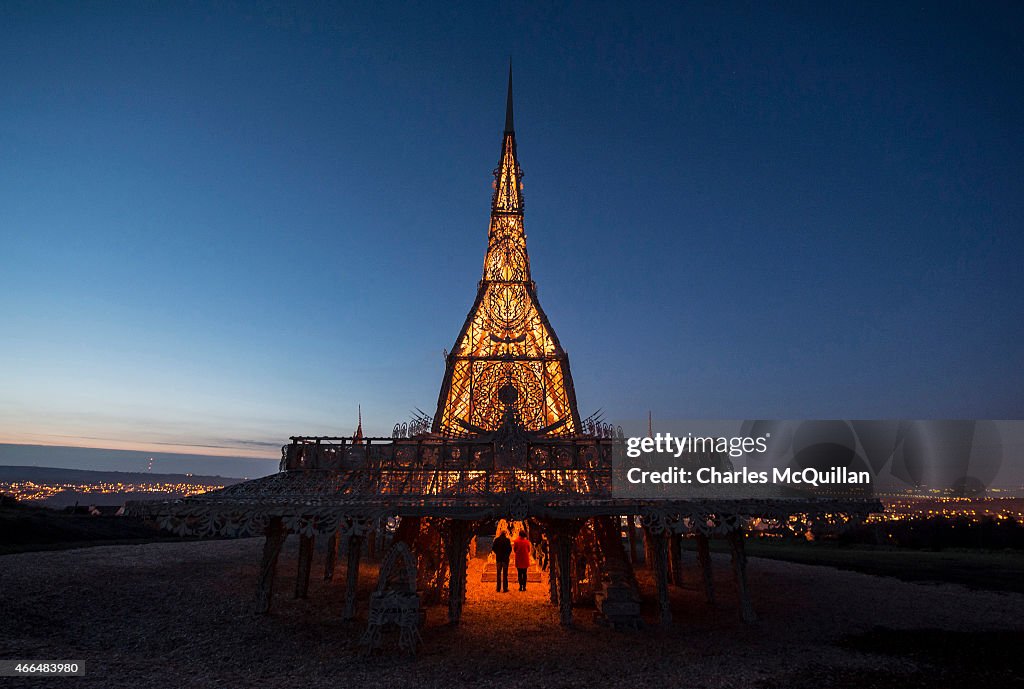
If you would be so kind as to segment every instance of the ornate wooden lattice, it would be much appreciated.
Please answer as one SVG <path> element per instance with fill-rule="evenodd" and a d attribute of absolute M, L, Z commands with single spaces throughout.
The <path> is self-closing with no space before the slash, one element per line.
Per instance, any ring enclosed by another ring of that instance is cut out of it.
<path fill-rule="evenodd" d="M 567 356 L 540 305 L 530 270 L 524 227 L 522 173 L 518 162 L 512 116 L 512 90 L 510 73 L 505 127 L 499 164 L 496 170 L 487 250 L 477 296 L 448 359 L 432 430 L 449 438 L 498 429 L 506 418 L 506 408 L 511 407 L 523 429 L 555 436 L 579 434 L 581 425 Z"/>

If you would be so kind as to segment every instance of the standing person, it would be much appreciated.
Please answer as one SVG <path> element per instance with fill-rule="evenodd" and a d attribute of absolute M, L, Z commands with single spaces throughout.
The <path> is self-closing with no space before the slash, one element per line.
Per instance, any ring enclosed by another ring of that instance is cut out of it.
<path fill-rule="evenodd" d="M 494 539 L 492 546 L 492 551 L 495 555 L 496 571 L 496 590 L 499 592 L 508 592 L 508 579 L 509 557 L 513 550 L 512 544 L 505 531 L 501 531 L 499 535 Z"/>
<path fill-rule="evenodd" d="M 515 553 L 515 565 L 517 569 L 519 586 L 519 591 L 525 591 L 527 582 L 527 570 L 530 565 L 531 542 L 527 539 L 525 531 L 520 531 L 518 537 L 513 545 L 513 549 Z"/>

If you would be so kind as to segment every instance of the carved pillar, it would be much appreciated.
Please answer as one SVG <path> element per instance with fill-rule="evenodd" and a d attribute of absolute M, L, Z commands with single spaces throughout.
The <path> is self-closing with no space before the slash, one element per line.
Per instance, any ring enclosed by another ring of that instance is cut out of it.
<path fill-rule="evenodd" d="M 684 584 L 683 577 L 682 554 L 682 535 L 677 533 L 672 533 L 669 542 L 669 555 L 671 571 L 671 580 L 674 585 L 681 588 Z"/>
<path fill-rule="evenodd" d="M 708 536 L 699 532 L 696 537 L 697 543 L 697 558 L 699 567 L 701 571 L 706 600 L 708 604 L 714 604 L 714 587 L 712 571 L 712 564 L 711 560 Z"/>
<path fill-rule="evenodd" d="M 328 540 L 325 561 L 324 581 L 332 581 L 336 564 L 339 539 L 339 535 L 336 530 Z"/>
<path fill-rule="evenodd" d="M 459 624 L 466 595 L 467 561 L 469 542 L 473 535 L 471 522 L 451 519 L 447 521 L 443 530 L 443 536 L 445 540 L 445 550 L 448 556 L 449 574 L 448 618 L 451 625 Z"/>
<path fill-rule="evenodd" d="M 571 520 L 552 520 L 550 533 L 553 535 L 552 552 L 557 571 L 557 596 L 560 613 L 560 624 L 565 627 L 571 627 L 573 623 L 573 548 L 575 536 L 581 525 L 581 521 Z"/>
<path fill-rule="evenodd" d="M 747 623 L 754 623 L 757 619 L 750 597 L 746 577 L 746 571 L 745 538 L 744 531 L 741 527 L 729 532 L 728 537 L 731 547 L 733 568 L 737 583 L 739 595 L 742 619 Z"/>
<path fill-rule="evenodd" d="M 554 538 L 549 533 L 548 547 L 549 545 L 548 562 L 549 596 L 551 604 L 557 606 L 559 603 L 558 586 L 559 576 L 559 568 L 558 557 Z"/>
<path fill-rule="evenodd" d="M 373 527 L 367 534 L 367 556 L 370 561 L 375 561 L 377 558 L 377 551 L 376 547 L 377 541 L 377 537 L 376 522 L 374 522 Z"/>
<path fill-rule="evenodd" d="M 313 554 L 314 538 L 313 536 L 300 535 L 297 573 L 294 597 L 297 599 L 307 597 L 308 591 L 312 558 Z"/>
<path fill-rule="evenodd" d="M 668 546 L 669 536 L 663 532 L 653 533 L 648 529 L 644 529 L 652 557 L 652 567 L 657 587 L 661 624 L 666 626 L 672 624 L 672 616 L 668 588 L 669 584 L 668 561 Z"/>
<path fill-rule="evenodd" d="M 630 515 L 627 517 L 628 523 L 628 528 L 627 532 L 628 536 L 629 552 L 630 562 L 635 570 L 637 563 L 637 537 L 635 519 L 635 515 Z"/>
<path fill-rule="evenodd" d="M 652 543 L 650 535 L 647 529 L 643 529 L 642 533 L 643 535 L 643 550 L 644 556 L 643 561 L 645 569 L 652 569 L 654 557 Z"/>
<path fill-rule="evenodd" d="M 275 517 L 270 520 L 265 530 L 266 538 L 263 550 L 257 587 L 255 606 L 255 611 L 260 614 L 265 614 L 269 612 L 271 606 L 273 585 L 279 554 L 288 532 L 284 527 L 280 517 Z"/>
<path fill-rule="evenodd" d="M 386 552 L 388 547 L 386 541 L 387 532 L 386 528 L 387 524 L 386 519 L 382 518 L 377 521 L 376 538 L 376 548 L 377 552 L 382 554 Z"/>
<path fill-rule="evenodd" d="M 355 615 L 356 598 L 362 546 L 362 536 L 353 533 L 348 539 L 347 548 L 347 561 L 345 603 L 342 619 L 346 621 L 354 619 Z"/>

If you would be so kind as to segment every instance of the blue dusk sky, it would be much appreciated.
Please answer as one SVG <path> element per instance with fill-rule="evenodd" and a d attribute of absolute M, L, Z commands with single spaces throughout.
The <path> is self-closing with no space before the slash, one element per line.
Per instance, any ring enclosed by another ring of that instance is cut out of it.
<path fill-rule="evenodd" d="M 571 360 L 582 415 L 603 407 L 606 419 L 679 418 L 1023 418 L 1024 358 L 1024 6 L 1019 3 L 590 3 L 558 8 L 548 3 L 4 3 L 0 12 L 0 442 L 273 457 L 289 435 L 351 433 L 361 403 L 366 432 L 384 436 L 416 406 L 432 414 L 443 372 L 442 349 L 451 347 L 474 297 L 486 242 L 492 171 L 498 160 L 509 54 L 514 61 L 516 138 L 525 175 L 526 227 L 539 297 Z"/>

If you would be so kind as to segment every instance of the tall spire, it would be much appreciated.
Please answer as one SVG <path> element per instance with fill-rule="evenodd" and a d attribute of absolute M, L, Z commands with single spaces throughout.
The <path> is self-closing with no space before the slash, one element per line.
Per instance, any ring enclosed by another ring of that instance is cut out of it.
<path fill-rule="evenodd" d="M 362 444 L 363 440 L 363 433 L 361 419 L 361 403 L 358 407 L 358 423 L 357 428 L 353 435 L 353 444 Z"/>
<path fill-rule="evenodd" d="M 492 213 L 508 213 L 521 215 L 523 210 L 522 187 L 522 172 L 517 159 L 514 127 L 512 77 L 512 67 L 510 59 L 509 68 L 505 125 L 498 167 L 494 170 L 495 180 L 495 192 L 492 198 Z"/>
<path fill-rule="evenodd" d="M 476 299 L 451 352 L 447 356 L 446 371 L 432 428 L 433 432 L 455 436 L 494 431 L 507 420 L 510 410 L 526 430 L 560 436 L 578 434 L 580 423 L 567 356 L 538 301 L 530 269 L 524 224 L 521 168 L 518 163 L 513 125 L 512 78 L 510 63 L 505 126 L 498 168 L 494 170 L 495 182 L 484 267 Z"/>
<path fill-rule="evenodd" d="M 514 133 L 513 108 L 512 68 L 511 58 L 509 64 L 508 84 L 507 93 L 506 113 L 504 133 Z"/>

